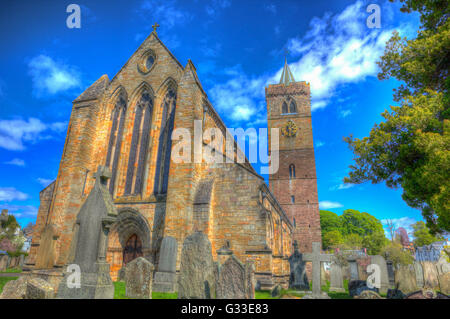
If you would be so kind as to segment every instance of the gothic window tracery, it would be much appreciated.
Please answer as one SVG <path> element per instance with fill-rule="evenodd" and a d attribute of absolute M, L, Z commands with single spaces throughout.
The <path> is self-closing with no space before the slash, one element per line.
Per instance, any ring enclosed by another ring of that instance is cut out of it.
<path fill-rule="evenodd" d="M 136 105 L 136 110 L 129 156 L 125 188 L 125 194 L 139 194 L 142 192 L 146 158 L 148 148 L 153 109 L 153 101 L 148 91 L 144 91 Z"/>
<path fill-rule="evenodd" d="M 170 88 L 165 97 L 162 104 L 163 106 L 163 111 L 159 141 L 158 152 L 158 156 L 156 168 L 155 185 L 155 194 L 166 194 L 167 190 L 169 173 L 172 141 L 171 142 L 171 137 L 173 129 L 175 116 L 176 96 L 176 92 L 174 88 Z"/>
<path fill-rule="evenodd" d="M 123 131 L 124 127 L 126 112 L 127 105 L 125 93 L 122 91 L 119 95 L 115 103 L 114 108 L 111 114 L 112 125 L 110 132 L 106 162 L 106 166 L 110 167 L 112 175 L 111 179 L 109 181 L 109 190 L 112 195 L 114 193 L 114 189 L 116 178 L 122 140 Z"/>

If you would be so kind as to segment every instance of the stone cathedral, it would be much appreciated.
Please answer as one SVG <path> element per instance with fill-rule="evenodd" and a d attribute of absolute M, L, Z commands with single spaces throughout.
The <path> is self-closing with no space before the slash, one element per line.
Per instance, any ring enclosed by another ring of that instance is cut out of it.
<path fill-rule="evenodd" d="M 107 185 L 118 213 L 117 221 L 111 226 L 106 255 L 112 279 L 116 280 L 122 267 L 139 256 L 147 257 L 155 266 L 155 274 L 163 272 L 159 257 L 165 237 L 175 242 L 176 264 L 175 273 L 179 271 L 182 244 L 186 237 L 196 231 L 203 231 L 211 241 L 213 255 L 216 260 L 226 251 L 231 251 L 242 261 L 252 261 L 255 266 L 255 276 L 262 288 L 271 288 L 275 283 L 287 286 L 290 272 L 288 258 L 293 252 L 293 244 L 296 239 L 301 252 L 310 251 L 312 241 L 321 241 L 316 176 L 311 121 L 310 88 L 308 83 L 295 81 L 286 62 L 280 83 L 266 87 L 268 128 L 280 128 L 279 172 L 269 176 L 269 187 L 246 159 L 243 163 L 176 163 L 171 160 L 172 142 L 172 131 L 177 128 L 186 128 L 194 135 L 194 121 L 201 121 L 203 130 L 216 127 L 226 135 L 227 129 L 203 89 L 193 64 L 189 59 L 184 67 L 161 41 L 154 30 L 114 77 L 110 80 L 106 74 L 101 77 L 74 100 L 57 179 L 40 193 L 40 204 L 30 253 L 27 263 L 32 272 L 50 281 L 56 281 L 61 278 L 64 267 L 74 258 L 72 241 L 77 214 L 95 184 L 95 175 L 98 165 L 107 166 L 112 174 Z M 235 155 L 241 151 L 235 142 Z M 155 280 L 155 291 L 159 283 Z"/>

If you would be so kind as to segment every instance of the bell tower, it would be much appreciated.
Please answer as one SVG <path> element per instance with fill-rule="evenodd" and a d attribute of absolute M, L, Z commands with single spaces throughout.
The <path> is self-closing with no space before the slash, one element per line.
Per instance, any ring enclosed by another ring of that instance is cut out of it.
<path fill-rule="evenodd" d="M 268 176 L 270 189 L 280 203 L 294 227 L 294 237 L 301 252 L 310 252 L 312 248 L 312 242 L 321 242 L 321 234 L 316 172 L 313 142 L 311 116 L 310 87 L 309 83 L 303 82 L 296 82 L 286 60 L 279 84 L 268 85 L 265 89 L 269 133 L 271 128 L 279 128 L 279 171 Z M 269 154 L 271 151 L 271 144 L 269 140 Z"/>

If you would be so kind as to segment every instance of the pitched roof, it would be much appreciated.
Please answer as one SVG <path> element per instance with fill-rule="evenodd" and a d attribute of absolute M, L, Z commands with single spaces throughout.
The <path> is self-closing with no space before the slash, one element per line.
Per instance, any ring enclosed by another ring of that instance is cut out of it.
<path fill-rule="evenodd" d="M 101 95 L 109 83 L 108 75 L 104 74 L 97 80 L 87 89 L 77 98 L 72 102 L 78 102 L 96 99 Z"/>

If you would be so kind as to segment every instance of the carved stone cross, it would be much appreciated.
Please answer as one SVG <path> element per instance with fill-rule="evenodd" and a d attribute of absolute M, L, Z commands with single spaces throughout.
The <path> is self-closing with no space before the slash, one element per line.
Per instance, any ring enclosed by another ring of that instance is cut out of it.
<path fill-rule="evenodd" d="M 313 295 L 320 296 L 321 294 L 321 282 L 320 278 L 321 272 L 321 262 L 328 262 L 332 261 L 332 255 L 328 254 L 321 254 L 321 246 L 320 242 L 312 242 L 312 253 L 303 253 L 303 260 L 312 262 L 312 289 Z"/>
<path fill-rule="evenodd" d="M 157 30 L 156 29 L 161 26 L 156 22 L 153 26 L 152 24 L 153 31 L 156 33 Z"/>

